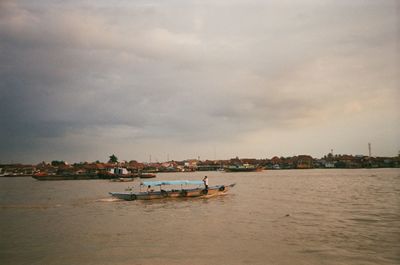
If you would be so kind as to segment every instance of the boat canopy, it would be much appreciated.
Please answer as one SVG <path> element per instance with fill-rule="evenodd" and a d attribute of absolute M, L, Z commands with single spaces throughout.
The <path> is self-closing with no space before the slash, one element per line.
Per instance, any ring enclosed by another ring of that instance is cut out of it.
<path fill-rule="evenodd" d="M 204 182 L 200 180 L 173 180 L 171 181 L 145 181 L 141 183 L 141 185 L 148 186 L 154 186 L 171 185 L 200 185 L 204 184 Z"/>

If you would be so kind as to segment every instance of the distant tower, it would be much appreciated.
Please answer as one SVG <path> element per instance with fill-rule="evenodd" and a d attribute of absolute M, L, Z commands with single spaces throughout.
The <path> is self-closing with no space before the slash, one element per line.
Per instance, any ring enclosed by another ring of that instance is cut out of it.
<path fill-rule="evenodd" d="M 371 157 L 371 143 L 368 143 L 369 157 Z"/>

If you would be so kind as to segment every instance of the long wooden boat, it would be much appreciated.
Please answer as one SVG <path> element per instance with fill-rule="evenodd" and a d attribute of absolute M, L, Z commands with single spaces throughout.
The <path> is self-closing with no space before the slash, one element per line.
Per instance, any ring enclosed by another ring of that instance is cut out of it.
<path fill-rule="evenodd" d="M 32 178 L 37 179 L 35 180 L 46 181 L 65 180 L 82 180 L 99 179 L 98 175 L 96 174 L 51 174 L 41 173 L 37 173 L 33 175 L 32 174 Z"/>
<path fill-rule="evenodd" d="M 130 182 L 134 181 L 134 178 L 114 178 L 110 179 L 110 182 Z"/>
<path fill-rule="evenodd" d="M 140 192 L 129 191 L 121 192 L 109 192 L 112 196 L 119 199 L 131 201 L 132 200 L 150 200 L 154 199 L 175 198 L 200 197 L 208 197 L 220 195 L 227 193 L 236 184 L 209 186 L 207 190 L 204 187 L 203 181 L 177 180 L 173 181 L 156 181 L 142 182 L 140 186 Z M 168 190 L 164 190 L 162 186 L 168 186 L 171 185 L 174 187 L 180 186 L 180 188 L 173 188 Z M 157 191 L 150 189 L 152 187 L 159 187 L 159 190 Z M 141 191 L 146 186 L 149 190 L 145 192 Z M 196 185 L 198 187 L 192 187 Z"/>
<path fill-rule="evenodd" d="M 156 176 L 156 174 L 148 173 L 137 173 L 119 174 L 115 174 L 107 172 L 100 172 L 102 173 L 98 173 L 99 178 L 102 179 L 111 179 L 130 178 L 155 178 Z"/>

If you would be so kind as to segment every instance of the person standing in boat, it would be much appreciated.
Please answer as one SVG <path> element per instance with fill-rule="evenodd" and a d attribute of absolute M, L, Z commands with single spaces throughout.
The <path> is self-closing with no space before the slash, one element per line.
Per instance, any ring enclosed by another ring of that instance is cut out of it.
<path fill-rule="evenodd" d="M 205 189 L 208 193 L 208 178 L 206 175 L 203 180 L 205 187 Z"/>

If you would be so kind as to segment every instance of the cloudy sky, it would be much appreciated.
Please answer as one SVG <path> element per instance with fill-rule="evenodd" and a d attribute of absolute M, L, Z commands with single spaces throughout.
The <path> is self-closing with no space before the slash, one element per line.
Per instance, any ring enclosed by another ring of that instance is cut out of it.
<path fill-rule="evenodd" d="M 37 162 L 57 159 L 71 162 L 105 160 L 113 153 L 121 160 L 164 161 L 168 158 L 178 160 L 189 158 L 227 159 L 235 156 L 261 158 L 307 154 L 318 157 L 332 151 L 342 154 L 368 154 L 368 142 L 372 144 L 372 155 L 396 156 L 400 149 L 400 3 L 395 0 L 338 0 L 269 1 L 252 0 L 191 1 L 187 0 L 87 1 L 28 1 L 0 1 L 0 162 Z"/>

